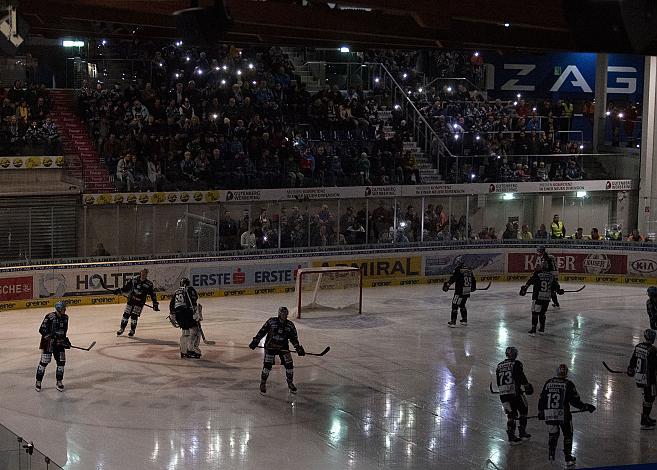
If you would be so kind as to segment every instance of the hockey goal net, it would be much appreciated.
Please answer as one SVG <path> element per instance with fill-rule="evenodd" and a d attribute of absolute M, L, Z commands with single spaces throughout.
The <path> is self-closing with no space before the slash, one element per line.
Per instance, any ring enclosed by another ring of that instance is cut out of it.
<path fill-rule="evenodd" d="M 362 272 L 359 267 L 344 267 L 332 267 L 300 268 L 297 272 L 295 292 L 296 308 L 296 318 L 336 314 L 362 313 Z"/>

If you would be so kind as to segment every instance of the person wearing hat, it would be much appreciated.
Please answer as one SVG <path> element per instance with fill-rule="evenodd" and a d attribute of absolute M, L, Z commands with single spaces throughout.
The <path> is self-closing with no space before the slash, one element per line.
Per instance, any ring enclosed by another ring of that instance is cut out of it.
<path fill-rule="evenodd" d="M 55 310 L 45 316 L 39 329 L 41 335 L 41 339 L 39 347 L 41 351 L 41 357 L 36 372 L 36 379 L 35 388 L 38 393 L 42 390 L 42 382 L 47 366 L 51 361 L 54 354 L 57 366 L 56 371 L 56 387 L 58 391 L 63 392 L 64 388 L 63 382 L 64 368 L 66 359 L 65 350 L 70 348 L 71 344 L 67 336 L 68 322 L 68 316 L 66 313 L 66 305 L 64 301 L 59 301 L 54 306 Z"/>
<path fill-rule="evenodd" d="M 545 421 L 548 427 L 549 460 L 554 462 L 556 450 L 561 430 L 564 436 L 563 449 L 566 465 L 573 467 L 576 463 L 576 458 L 572 455 L 573 433 L 572 415 L 570 409 L 571 405 L 583 411 L 594 412 L 596 407 L 581 400 L 574 383 L 567 378 L 568 368 L 565 364 L 560 364 L 556 370 L 555 376 L 545 383 L 541 393 L 538 405 L 538 419 Z"/>
<path fill-rule="evenodd" d="M 552 221 L 551 226 L 551 238 L 556 239 L 562 239 L 565 237 L 566 229 L 564 223 L 560 219 L 559 215 L 555 214 Z"/>
<path fill-rule="evenodd" d="M 649 317 L 650 323 L 650 328 L 657 331 L 657 287 L 651 285 L 647 290 L 648 300 L 646 301 L 647 313 Z"/>
<path fill-rule="evenodd" d="M 635 379 L 637 387 L 642 388 L 644 397 L 640 424 L 642 430 L 651 430 L 655 428 L 657 421 L 651 418 L 650 414 L 657 392 L 657 349 L 654 344 L 657 333 L 652 329 L 646 329 L 644 332 L 644 341 L 637 344 L 635 347 L 627 369 L 627 375 Z"/>

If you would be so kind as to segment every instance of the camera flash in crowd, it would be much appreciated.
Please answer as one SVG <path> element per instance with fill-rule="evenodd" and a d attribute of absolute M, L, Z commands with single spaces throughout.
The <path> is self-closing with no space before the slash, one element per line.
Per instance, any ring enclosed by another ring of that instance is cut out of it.
<path fill-rule="evenodd" d="M 452 92 L 452 87 L 450 86 L 447 87 L 447 92 L 451 92 L 450 93 Z"/>
<path fill-rule="evenodd" d="M 380 80 L 377 76 L 374 80 L 375 83 L 379 83 Z"/>
<path fill-rule="evenodd" d="M 224 79 L 221 80 L 221 85 L 225 85 L 226 84 L 226 80 Z"/>
<path fill-rule="evenodd" d="M 236 72 L 236 73 L 239 77 L 240 75 L 241 77 L 242 71 L 238 69 Z"/>
<path fill-rule="evenodd" d="M 191 59 L 189 56 L 186 56 L 185 59 L 188 63 Z"/>
<path fill-rule="evenodd" d="M 408 73 L 403 73 L 402 78 L 405 79 L 406 79 L 408 75 L 406 74 Z"/>
<path fill-rule="evenodd" d="M 248 68 L 252 70 L 253 68 L 254 70 L 254 66 L 253 63 L 249 63 L 248 66 Z"/>

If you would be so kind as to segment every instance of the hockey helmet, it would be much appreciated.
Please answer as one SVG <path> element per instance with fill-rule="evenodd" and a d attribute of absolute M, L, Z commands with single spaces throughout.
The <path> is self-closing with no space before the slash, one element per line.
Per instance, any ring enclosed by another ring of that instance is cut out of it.
<path fill-rule="evenodd" d="M 189 278 L 185 277 L 182 277 L 180 281 L 180 285 L 181 287 L 185 287 L 190 286 L 190 282 Z"/>
<path fill-rule="evenodd" d="M 454 261 L 454 265 L 457 267 L 463 266 L 464 264 L 464 260 L 463 256 L 462 256 L 458 255 L 460 256 L 455 257 Z"/>
<path fill-rule="evenodd" d="M 538 254 L 544 254 L 546 250 L 545 246 L 543 245 L 539 245 L 536 250 Z"/>
<path fill-rule="evenodd" d="M 651 286 L 647 289 L 647 293 L 649 297 L 657 296 L 657 287 L 653 286 Z"/>
<path fill-rule="evenodd" d="M 287 317 L 289 313 L 288 307 L 282 306 L 278 308 L 278 314 L 279 316 L 284 315 Z"/>
<path fill-rule="evenodd" d="M 516 347 L 510 346 L 511 347 L 507 347 L 505 353 L 506 357 L 509 359 L 515 360 L 516 359 L 518 355 L 518 351 Z"/>
<path fill-rule="evenodd" d="M 63 301 L 59 301 L 55 303 L 54 307 L 56 311 L 61 313 L 65 311 L 66 309 L 66 303 Z"/>
<path fill-rule="evenodd" d="M 655 332 L 655 330 L 650 329 L 646 329 L 644 332 L 644 338 L 648 343 L 652 344 L 654 343 L 657 336 L 657 332 Z"/>
<path fill-rule="evenodd" d="M 562 378 L 566 378 L 568 373 L 568 368 L 566 364 L 561 364 L 557 367 L 556 372 L 556 376 Z"/>

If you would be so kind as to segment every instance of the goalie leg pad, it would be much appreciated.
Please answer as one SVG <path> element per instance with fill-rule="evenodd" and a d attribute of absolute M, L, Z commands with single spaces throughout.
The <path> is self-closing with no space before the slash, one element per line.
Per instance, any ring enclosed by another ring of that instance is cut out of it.
<path fill-rule="evenodd" d="M 180 339 L 180 352 L 183 354 L 187 354 L 188 350 L 188 344 L 189 330 L 185 329 L 180 330 L 182 331 Z"/>
<path fill-rule="evenodd" d="M 199 346 L 201 338 L 199 326 L 195 326 L 189 329 L 188 348 L 192 351 L 198 354 L 202 354 Z"/>

